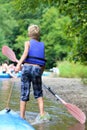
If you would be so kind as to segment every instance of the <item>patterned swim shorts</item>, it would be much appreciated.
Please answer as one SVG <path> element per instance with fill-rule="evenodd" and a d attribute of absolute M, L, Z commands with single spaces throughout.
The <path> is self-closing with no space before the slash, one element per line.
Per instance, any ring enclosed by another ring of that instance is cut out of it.
<path fill-rule="evenodd" d="M 31 84 L 32 82 L 33 89 L 33 93 L 35 98 L 38 98 L 43 96 L 42 87 L 42 78 L 41 80 L 42 74 L 41 67 L 32 65 L 24 64 L 23 68 L 22 69 L 21 84 L 21 100 L 24 101 L 28 101 L 29 99 Z"/>

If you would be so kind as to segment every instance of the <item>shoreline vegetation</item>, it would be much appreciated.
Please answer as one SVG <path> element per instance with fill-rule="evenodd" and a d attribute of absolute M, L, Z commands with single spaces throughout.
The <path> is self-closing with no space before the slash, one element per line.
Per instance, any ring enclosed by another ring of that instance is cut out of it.
<path fill-rule="evenodd" d="M 87 78 L 87 65 L 84 65 L 78 62 L 77 63 L 65 61 L 64 62 L 60 62 L 58 63 L 58 67 L 60 71 L 60 77 L 74 78 Z"/>
<path fill-rule="evenodd" d="M 57 68 L 58 68 L 60 73 L 59 76 L 59 77 L 66 78 L 81 78 L 83 82 L 83 83 L 87 84 L 87 65 L 84 65 L 78 62 L 77 63 L 66 61 L 62 61 L 64 62 L 58 62 L 57 64 Z"/>

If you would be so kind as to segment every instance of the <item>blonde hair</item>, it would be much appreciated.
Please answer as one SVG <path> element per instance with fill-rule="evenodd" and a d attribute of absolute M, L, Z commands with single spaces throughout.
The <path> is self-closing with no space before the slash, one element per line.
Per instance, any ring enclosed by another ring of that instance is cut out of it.
<path fill-rule="evenodd" d="M 37 39 L 37 41 L 40 37 L 40 27 L 39 29 L 38 25 L 33 25 L 35 24 L 31 25 L 28 27 L 28 34 L 30 38 Z"/>

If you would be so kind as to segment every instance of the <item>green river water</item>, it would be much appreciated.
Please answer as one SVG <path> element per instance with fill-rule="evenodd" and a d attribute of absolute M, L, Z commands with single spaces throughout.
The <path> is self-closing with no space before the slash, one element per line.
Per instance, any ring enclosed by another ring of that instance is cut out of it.
<path fill-rule="evenodd" d="M 48 122 L 41 124 L 34 124 L 33 127 L 37 130 L 87 130 L 87 122 L 83 125 L 80 124 L 76 119 L 72 117 L 73 116 L 69 114 L 64 106 L 59 102 L 58 101 L 49 99 L 45 96 L 44 97 L 44 101 L 45 111 L 46 111 L 51 115 L 52 119 L 50 122 Z M 7 105 L 13 110 L 17 112 L 19 115 L 19 109 L 20 93 L 20 80 L 18 79 L 0 79 L 0 110 L 2 110 L 7 107 Z M 31 91 L 31 96 L 30 100 L 27 105 L 26 116 L 27 121 L 31 124 L 34 123 L 34 120 L 38 114 L 39 113 L 37 103 L 35 99 L 34 100 L 32 93 L 32 89 Z M 11 96 L 9 99 L 10 91 L 11 92 Z M 12 88 L 12 93 L 11 91 Z"/>

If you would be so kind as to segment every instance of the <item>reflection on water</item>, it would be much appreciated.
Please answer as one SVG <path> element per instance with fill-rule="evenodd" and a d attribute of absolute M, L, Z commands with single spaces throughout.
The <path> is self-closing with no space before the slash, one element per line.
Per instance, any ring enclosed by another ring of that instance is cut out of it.
<path fill-rule="evenodd" d="M 37 129 L 35 130 L 86 130 L 87 128 L 86 128 L 87 126 L 87 122 L 86 125 L 82 125 L 75 120 L 67 111 L 63 105 L 59 102 L 58 103 L 55 99 L 54 101 L 50 100 L 49 99 L 45 97 L 45 111 L 46 111 L 51 115 L 52 119 L 52 121 L 45 123 L 32 125 Z M 11 96 L 9 102 L 9 107 L 15 111 L 19 114 L 19 108 L 20 92 L 20 79 L 10 79 L 4 80 L 6 79 L 2 80 L 0 78 L 0 110 L 1 110 L 5 108 L 8 101 L 9 95 L 11 91 L 12 88 L 12 91 Z M 26 116 L 27 121 L 29 121 L 29 123 L 33 124 L 35 119 L 38 114 L 38 106 L 36 100 L 33 98 L 32 93 L 32 89 L 31 92 L 31 98 L 27 105 Z"/>
<path fill-rule="evenodd" d="M 85 125 L 83 124 L 78 123 L 73 126 L 69 126 L 71 127 L 67 130 L 85 130 Z"/>

